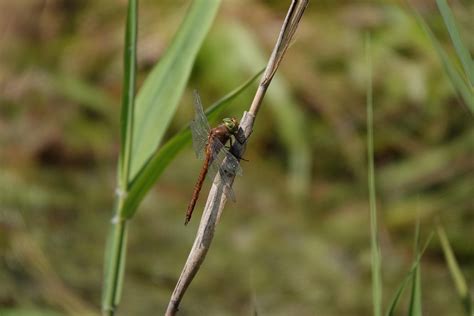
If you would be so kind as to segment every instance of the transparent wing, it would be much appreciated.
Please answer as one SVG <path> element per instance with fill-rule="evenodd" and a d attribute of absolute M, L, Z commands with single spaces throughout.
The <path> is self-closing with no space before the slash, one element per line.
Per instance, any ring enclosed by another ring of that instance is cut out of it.
<path fill-rule="evenodd" d="M 192 133 L 193 147 L 196 154 L 199 159 L 203 159 L 204 155 L 204 150 L 206 146 L 210 129 L 207 119 L 205 115 L 199 95 L 196 89 L 193 93 L 194 99 L 195 116 L 190 124 L 190 128 Z"/>
<path fill-rule="evenodd" d="M 228 150 L 219 140 L 215 139 L 212 143 L 211 151 L 213 156 L 212 158 L 212 162 L 210 166 L 210 175 L 212 178 L 219 172 L 221 181 L 220 185 L 223 185 L 224 192 L 229 199 L 235 202 L 235 197 L 234 193 L 232 189 L 232 184 L 234 175 L 242 175 L 242 170 L 239 162 L 237 158 L 231 153 Z"/>

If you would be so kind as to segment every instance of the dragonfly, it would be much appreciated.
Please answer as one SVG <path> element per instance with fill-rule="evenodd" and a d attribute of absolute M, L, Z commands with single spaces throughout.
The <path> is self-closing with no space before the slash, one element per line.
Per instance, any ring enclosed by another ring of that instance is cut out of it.
<path fill-rule="evenodd" d="M 190 220 L 204 182 L 206 175 L 212 176 L 218 173 L 220 174 L 217 185 L 221 185 L 225 195 L 235 202 L 235 197 L 231 187 L 234 175 L 242 175 L 242 170 L 239 161 L 240 159 L 230 152 L 226 145 L 227 141 L 232 147 L 232 137 L 240 143 L 243 143 L 242 139 L 238 137 L 239 124 L 236 118 L 224 118 L 221 123 L 216 127 L 211 129 L 204 112 L 198 92 L 194 90 L 194 100 L 195 116 L 190 124 L 190 128 L 192 133 L 193 147 L 198 158 L 204 161 L 194 188 L 193 194 L 191 200 L 188 205 L 185 221 L 185 226 Z"/>

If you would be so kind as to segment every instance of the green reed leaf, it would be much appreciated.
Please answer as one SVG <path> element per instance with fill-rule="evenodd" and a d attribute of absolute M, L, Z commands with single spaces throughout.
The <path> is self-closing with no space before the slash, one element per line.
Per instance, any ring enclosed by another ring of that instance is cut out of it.
<path fill-rule="evenodd" d="M 130 179 L 134 179 L 139 172 L 150 159 L 162 141 L 165 132 L 177 108 L 189 77 L 197 54 L 206 35 L 213 21 L 220 3 L 220 0 L 194 0 L 185 18 L 173 40 L 162 59 L 157 64 L 147 78 L 138 94 L 135 107 Z"/>

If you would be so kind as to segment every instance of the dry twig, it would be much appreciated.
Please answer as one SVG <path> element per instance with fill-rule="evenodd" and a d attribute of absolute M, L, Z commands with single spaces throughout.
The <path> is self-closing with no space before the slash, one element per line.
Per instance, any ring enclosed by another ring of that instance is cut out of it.
<path fill-rule="evenodd" d="M 171 316 L 176 314 L 181 301 L 187 288 L 198 271 L 209 249 L 214 233 L 216 226 L 226 202 L 226 196 L 223 191 L 223 186 L 219 185 L 220 177 L 218 172 L 209 193 L 195 240 L 182 272 L 170 299 L 165 316 Z M 293 0 L 281 29 L 278 39 L 261 80 L 255 96 L 248 112 L 244 112 L 243 118 L 240 123 L 240 136 L 247 140 L 252 132 L 255 119 L 269 85 L 290 43 L 309 0 Z M 231 151 L 239 157 L 243 156 L 245 149 L 245 144 L 242 145 L 235 141 Z"/>

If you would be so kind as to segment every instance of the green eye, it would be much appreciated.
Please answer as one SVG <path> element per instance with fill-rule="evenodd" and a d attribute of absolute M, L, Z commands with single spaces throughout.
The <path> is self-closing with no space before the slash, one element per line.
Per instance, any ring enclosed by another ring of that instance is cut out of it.
<path fill-rule="evenodd" d="M 224 118 L 223 121 L 224 124 L 231 133 L 235 133 L 238 129 L 238 123 L 236 119 L 234 118 Z"/>

